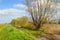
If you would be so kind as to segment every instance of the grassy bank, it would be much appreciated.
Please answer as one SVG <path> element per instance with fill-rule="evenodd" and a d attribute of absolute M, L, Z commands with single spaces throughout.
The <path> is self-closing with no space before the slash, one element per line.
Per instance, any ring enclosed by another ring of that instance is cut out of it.
<path fill-rule="evenodd" d="M 10 25 L 6 25 L 0 29 L 0 40 L 37 40 L 35 37 L 25 32 L 26 31 L 19 30 L 15 28 Z"/>

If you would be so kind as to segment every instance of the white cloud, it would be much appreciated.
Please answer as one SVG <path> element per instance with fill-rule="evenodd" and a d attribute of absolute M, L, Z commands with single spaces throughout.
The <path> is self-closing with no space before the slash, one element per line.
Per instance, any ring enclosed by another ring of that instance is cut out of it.
<path fill-rule="evenodd" d="M 14 7 L 25 9 L 27 9 L 27 6 L 23 4 L 15 4 Z"/>
<path fill-rule="evenodd" d="M 12 9 L 8 9 L 0 10 L 0 15 L 12 13 L 16 13 L 25 12 L 24 10 L 20 10 L 11 8 Z"/>

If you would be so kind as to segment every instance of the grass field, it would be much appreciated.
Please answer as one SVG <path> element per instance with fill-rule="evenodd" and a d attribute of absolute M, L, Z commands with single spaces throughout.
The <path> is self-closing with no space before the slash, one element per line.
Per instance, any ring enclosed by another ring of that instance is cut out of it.
<path fill-rule="evenodd" d="M 0 40 L 38 40 L 32 35 L 27 33 L 27 32 L 20 30 L 17 29 L 10 25 L 5 25 L 4 27 L 0 28 Z"/>
<path fill-rule="evenodd" d="M 45 25 L 42 29 L 45 31 L 40 30 L 36 30 L 26 29 L 22 28 L 24 29 L 20 29 L 16 28 L 9 24 L 3 24 L 5 25 L 0 25 L 0 40 L 37 40 L 39 39 L 35 37 L 36 35 L 47 34 L 52 34 L 47 32 L 49 32 L 49 31 L 53 33 L 52 31 L 56 32 L 54 31 L 59 32 L 60 32 L 60 27 L 57 26 L 56 28 L 54 25 L 46 25 L 48 26 Z M 52 28 L 52 26 L 53 26 L 53 27 Z"/>

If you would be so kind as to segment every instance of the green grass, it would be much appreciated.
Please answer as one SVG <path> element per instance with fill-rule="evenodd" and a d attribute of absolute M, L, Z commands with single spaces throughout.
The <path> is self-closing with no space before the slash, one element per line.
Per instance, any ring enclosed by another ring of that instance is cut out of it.
<path fill-rule="evenodd" d="M 20 30 L 19 30 L 15 28 L 10 25 L 6 25 L 0 29 L 0 40 L 37 40 L 35 37 L 29 34 L 31 32 L 27 33 L 27 29 L 26 31 Z M 28 31 L 30 31 L 29 29 Z"/>
<path fill-rule="evenodd" d="M 50 33 L 40 30 L 35 30 L 23 29 L 25 30 L 21 30 L 29 34 L 40 34 L 38 35 L 43 34 L 50 34 Z"/>

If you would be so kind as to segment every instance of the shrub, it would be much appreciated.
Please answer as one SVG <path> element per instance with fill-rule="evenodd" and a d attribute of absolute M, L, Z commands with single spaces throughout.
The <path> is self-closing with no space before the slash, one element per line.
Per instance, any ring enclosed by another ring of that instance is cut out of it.
<path fill-rule="evenodd" d="M 11 21 L 11 25 L 15 26 L 16 27 L 24 27 L 24 25 L 28 22 L 28 18 L 26 17 L 20 17 L 16 19 L 14 19 Z"/>
<path fill-rule="evenodd" d="M 29 23 L 26 23 L 24 27 L 30 29 L 35 29 L 35 27 L 32 23 L 28 22 Z"/>

